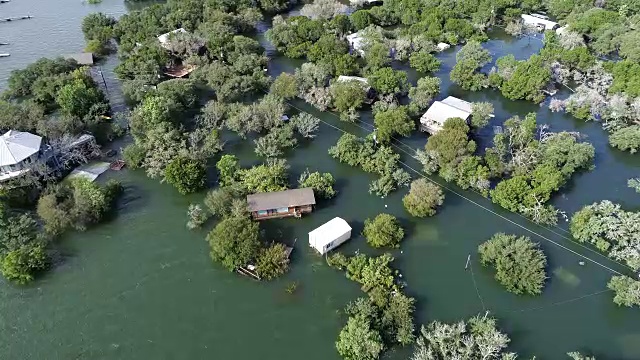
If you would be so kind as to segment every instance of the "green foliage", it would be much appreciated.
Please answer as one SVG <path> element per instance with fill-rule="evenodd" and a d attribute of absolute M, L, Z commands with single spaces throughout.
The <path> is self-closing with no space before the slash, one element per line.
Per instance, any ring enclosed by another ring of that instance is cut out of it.
<path fill-rule="evenodd" d="M 408 84 L 406 72 L 393 70 L 393 68 L 385 67 L 376 70 L 371 74 L 367 78 L 369 85 L 381 94 L 391 94 L 395 95 L 400 94 L 405 94 L 408 90 Z"/>
<path fill-rule="evenodd" d="M 313 44 L 319 40 L 321 36 L 325 34 L 322 20 L 313 20 L 303 16 L 292 16 L 284 20 L 281 18 L 274 18 L 273 27 L 267 31 L 266 35 L 268 40 L 275 46 L 277 50 L 284 53 L 287 57 L 298 58 L 306 56 Z"/>
<path fill-rule="evenodd" d="M 445 196 L 440 187 L 430 182 L 423 178 L 412 181 L 409 193 L 402 198 L 403 204 L 407 212 L 416 217 L 424 217 L 436 215 L 436 209 L 443 204 Z"/>
<path fill-rule="evenodd" d="M 607 200 L 586 206 L 574 214 L 571 220 L 570 230 L 573 237 L 580 242 L 587 242 L 593 245 L 601 251 L 605 252 L 615 260 L 624 262 L 635 270 L 640 269 L 640 252 L 638 247 L 640 243 L 640 234 L 637 230 L 637 226 L 640 222 L 640 212 L 623 211 L 620 205 L 615 204 Z"/>
<path fill-rule="evenodd" d="M 274 243 L 262 249 L 256 260 L 256 272 L 262 279 L 271 280 L 276 278 L 286 273 L 288 269 L 289 259 L 287 255 L 287 247 L 280 243 Z"/>
<path fill-rule="evenodd" d="M 391 255 L 386 253 L 378 257 L 368 257 L 362 253 L 350 258 L 349 262 L 346 268 L 346 274 L 347 278 L 360 283 L 364 292 L 369 292 L 376 288 L 391 289 L 394 285 L 394 273 L 389 265 L 394 259 Z"/>
<path fill-rule="evenodd" d="M 287 172 L 289 167 L 285 160 L 281 159 L 276 159 L 266 164 L 258 165 L 248 169 L 242 169 L 237 172 L 245 190 L 250 193 L 279 191 L 286 190 L 288 186 L 288 176 Z"/>
<path fill-rule="evenodd" d="M 619 149 L 623 151 L 628 151 L 633 154 L 637 152 L 640 148 L 640 125 L 633 125 L 614 131 L 609 137 L 609 141 L 610 145 Z"/>
<path fill-rule="evenodd" d="M 477 129 L 487 126 L 492 115 L 494 111 L 494 108 L 492 104 L 488 102 L 476 102 L 478 103 L 472 103 L 471 125 Z"/>
<path fill-rule="evenodd" d="M 497 233 L 489 240 L 479 246 L 478 251 L 480 255 L 482 264 L 486 266 L 489 265 L 493 266 L 496 272 L 495 277 L 507 290 L 515 294 L 519 294 L 539 295 L 542 291 L 547 276 L 545 270 L 547 264 L 546 257 L 540 248 L 538 244 L 534 243 L 527 237 L 518 237 L 501 233 Z"/>
<path fill-rule="evenodd" d="M 366 28 L 373 23 L 373 19 L 368 10 L 357 10 L 350 15 L 350 20 L 352 24 L 356 31 L 361 30 Z"/>
<path fill-rule="evenodd" d="M 497 328 L 495 319 L 484 314 L 473 317 L 468 320 L 450 324 L 435 321 L 426 326 L 422 326 L 417 342 L 412 359 L 417 360 L 452 359 L 458 358 L 471 359 L 481 359 L 487 356 L 494 359 L 511 360 L 516 358 L 517 354 L 504 352 L 510 340 L 506 334 L 500 332 Z M 487 355 L 487 351 L 491 351 L 491 355 Z"/>
<path fill-rule="evenodd" d="M 123 158 L 128 167 L 132 169 L 136 169 L 140 167 L 144 159 L 145 159 L 146 153 L 145 149 L 138 145 L 134 143 L 128 145 L 124 148 L 122 152 Z"/>
<path fill-rule="evenodd" d="M 297 82 L 295 76 L 284 72 L 275 78 L 274 82 L 271 84 L 270 93 L 283 99 L 287 100 L 292 99 L 296 97 L 298 93 L 298 89 Z"/>
<path fill-rule="evenodd" d="M 274 127 L 264 136 L 254 140 L 255 145 L 255 151 L 258 156 L 269 158 L 275 158 L 284 154 L 284 149 L 288 148 L 292 148 L 297 145 L 297 141 L 293 134 L 294 126 L 290 124 Z"/>
<path fill-rule="evenodd" d="M 75 60 L 71 60 L 60 57 L 53 59 L 42 58 L 31 64 L 21 70 L 16 70 L 12 71 L 7 84 L 7 95 L 12 96 L 19 97 L 32 95 L 36 81 L 42 78 L 69 73 L 79 67 Z"/>
<path fill-rule="evenodd" d="M 545 99 L 545 95 L 543 91 L 548 84 L 551 78 L 551 70 L 544 62 L 542 57 L 538 55 L 533 55 L 528 60 L 516 62 L 515 68 L 510 76 L 504 79 L 500 88 L 504 96 L 509 99 L 514 100 L 522 99 L 532 101 L 538 103 Z M 500 67 L 500 62 L 497 63 Z"/>
<path fill-rule="evenodd" d="M 415 129 L 415 125 L 412 119 L 408 115 L 405 107 L 395 107 L 384 111 L 380 111 L 375 114 L 374 121 L 376 129 L 377 140 L 383 143 L 387 143 L 397 134 L 404 136 L 409 136 L 411 132 Z"/>
<path fill-rule="evenodd" d="M 441 62 L 433 55 L 425 51 L 419 51 L 411 54 L 410 59 L 410 66 L 420 72 L 425 72 L 423 73 L 432 72 L 436 72 L 440 68 Z"/>
<path fill-rule="evenodd" d="M 208 220 L 210 215 L 198 204 L 190 204 L 187 213 L 189 219 L 187 223 L 187 229 L 192 230 L 199 228 Z"/>
<path fill-rule="evenodd" d="M 196 160 L 183 157 L 176 157 L 166 166 L 164 173 L 164 177 L 167 182 L 175 186 L 180 193 L 184 195 L 200 190 L 204 186 L 206 179 L 206 171 L 204 161 Z"/>
<path fill-rule="evenodd" d="M 349 164 L 351 166 L 360 166 L 364 171 L 380 175 L 379 179 L 374 181 L 370 186 L 370 193 L 375 193 L 380 196 L 386 196 L 398 187 L 407 185 L 410 180 L 410 176 L 398 166 L 399 155 L 393 151 L 390 147 L 384 145 L 376 146 L 371 138 L 364 140 L 356 137 L 350 134 L 345 134 L 338 140 L 337 144 L 329 149 L 329 154 L 334 158 L 341 162 Z"/>
<path fill-rule="evenodd" d="M 333 98 L 333 104 L 337 111 L 341 113 L 341 120 L 349 120 L 348 114 L 353 114 L 361 107 L 365 100 L 366 94 L 365 86 L 360 81 L 354 80 L 348 81 L 338 81 L 332 84 L 330 88 Z"/>
<path fill-rule="evenodd" d="M 107 53 L 108 44 L 113 36 L 113 28 L 117 21 L 115 18 L 108 16 L 102 13 L 92 13 L 83 18 L 82 25 L 82 29 L 84 36 L 87 41 L 87 51 L 90 47 L 93 53 L 102 54 Z"/>
<path fill-rule="evenodd" d="M 18 216 L 7 218 L 2 214 L 0 230 L 0 271 L 7 280 L 20 284 L 25 284 L 33 280 L 37 272 L 45 269 L 49 261 L 44 242 L 38 238 L 39 229 L 35 220 L 29 216 L 25 214 Z"/>
<path fill-rule="evenodd" d="M 373 360 L 378 359 L 380 354 L 384 349 L 384 344 L 380 335 L 376 330 L 372 329 L 369 322 L 364 317 L 350 317 L 346 325 L 340 332 L 336 346 L 339 354 L 346 360 Z"/>
<path fill-rule="evenodd" d="M 315 42 L 310 47 L 306 55 L 310 61 L 319 63 L 320 62 L 331 63 L 333 59 L 348 53 L 349 49 L 346 43 L 333 34 L 324 34 Z"/>
<path fill-rule="evenodd" d="M 607 285 L 609 289 L 613 290 L 615 294 L 613 301 L 620 306 L 628 306 L 626 307 L 640 306 L 640 282 L 627 276 L 613 276 Z"/>
<path fill-rule="evenodd" d="M 441 80 L 436 77 L 423 77 L 417 80 L 417 87 L 411 87 L 409 91 L 409 97 L 411 100 L 409 107 L 413 113 L 421 115 L 422 112 L 427 109 L 433 99 L 440 91 Z"/>
<path fill-rule="evenodd" d="M 258 237 L 259 225 L 246 217 L 228 217 L 219 222 L 213 230 L 209 233 L 207 237 L 211 250 L 210 255 L 213 260 L 219 263 L 230 271 L 233 271 L 241 266 L 245 266 L 258 257 L 260 250 L 260 243 Z"/>
<path fill-rule="evenodd" d="M 221 186 L 226 186 L 230 185 L 234 183 L 238 180 L 238 173 L 239 167 L 238 160 L 236 156 L 231 154 L 224 154 L 216 164 L 216 168 L 218 169 L 219 175 L 218 179 Z"/>
<path fill-rule="evenodd" d="M 404 236 L 404 231 L 395 217 L 388 214 L 383 213 L 376 216 L 373 220 L 369 219 L 365 219 L 363 234 L 371 246 L 376 247 L 399 247 L 399 245 Z"/>
<path fill-rule="evenodd" d="M 632 188 L 636 190 L 636 192 L 640 193 L 640 178 L 633 178 L 628 180 L 628 187 Z"/>
<path fill-rule="evenodd" d="M 315 172 L 311 173 L 306 169 L 301 175 L 298 181 L 299 188 L 312 188 L 315 195 L 327 199 L 333 198 L 336 194 L 336 192 L 333 188 L 335 181 L 333 177 L 330 173 L 325 173 Z"/>
<path fill-rule="evenodd" d="M 58 92 L 56 99 L 57 104 L 66 115 L 82 119 L 91 112 L 92 108 L 97 104 L 106 102 L 105 98 L 102 92 L 93 84 L 88 85 L 85 81 L 78 79 L 61 87 Z"/>
<path fill-rule="evenodd" d="M 54 186 L 46 191 L 40 198 L 37 205 L 37 213 L 44 223 L 45 231 L 52 235 L 59 235 L 70 228 L 83 231 L 90 225 L 99 222 L 112 207 L 114 201 L 121 189 L 119 183 L 108 183 L 103 187 L 85 178 L 77 178 Z"/>
<path fill-rule="evenodd" d="M 626 60 L 615 62 L 611 67 L 611 72 L 613 76 L 613 82 L 609 89 L 609 93 L 625 93 L 630 96 L 635 97 L 640 96 L 640 64 Z"/>
<path fill-rule="evenodd" d="M 246 206 L 245 193 L 238 183 L 232 185 L 214 189 L 208 192 L 205 198 L 204 202 L 212 215 L 217 217 L 238 216 L 242 211 L 238 214 L 237 210 L 243 206 Z"/>
<path fill-rule="evenodd" d="M 450 74 L 450 79 L 455 83 L 465 90 L 477 91 L 486 86 L 486 75 L 479 73 L 480 69 L 491 61 L 491 54 L 485 49 L 483 49 L 480 43 L 476 41 L 471 41 L 464 46 L 460 50 L 456 55 L 456 64 L 453 68 Z"/>

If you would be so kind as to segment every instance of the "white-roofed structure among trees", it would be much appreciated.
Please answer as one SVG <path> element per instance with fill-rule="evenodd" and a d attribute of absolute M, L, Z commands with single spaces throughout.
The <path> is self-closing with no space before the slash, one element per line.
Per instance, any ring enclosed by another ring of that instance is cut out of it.
<path fill-rule="evenodd" d="M 337 217 L 324 224 L 309 233 L 309 245 L 322 255 L 330 251 L 350 239 L 352 228 L 345 220 L 339 217 Z"/>

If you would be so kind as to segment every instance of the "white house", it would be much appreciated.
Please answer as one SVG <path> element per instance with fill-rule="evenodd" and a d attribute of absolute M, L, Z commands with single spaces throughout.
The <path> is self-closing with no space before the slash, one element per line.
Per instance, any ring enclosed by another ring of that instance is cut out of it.
<path fill-rule="evenodd" d="M 318 251 L 322 255 L 323 255 L 350 239 L 352 229 L 346 221 L 340 217 L 336 217 L 319 227 L 309 233 L 309 242 L 310 246 Z"/>
<path fill-rule="evenodd" d="M 444 124 L 447 119 L 456 117 L 468 121 L 468 120 L 472 113 L 472 104 L 464 100 L 451 96 L 441 101 L 435 101 L 420 119 L 421 126 L 421 130 L 434 134 L 441 130 Z"/>
<path fill-rule="evenodd" d="M 167 48 L 167 47 L 169 43 L 170 36 L 173 34 L 182 33 L 187 33 L 187 32 L 184 28 L 181 28 L 174 30 L 161 35 L 157 37 L 162 47 Z"/>
<path fill-rule="evenodd" d="M 29 171 L 28 165 L 32 163 L 38 159 L 42 143 L 42 137 L 26 132 L 10 130 L 0 137 L 0 181 L 4 181 L 21 175 Z"/>
<path fill-rule="evenodd" d="M 348 42 L 351 49 L 361 56 L 364 56 L 364 52 L 362 49 L 364 45 L 364 40 L 359 31 L 355 33 L 346 36 Z"/>
<path fill-rule="evenodd" d="M 547 30 L 554 30 L 559 27 L 559 23 L 549 20 L 546 16 L 538 14 L 522 14 L 521 17 L 525 25 L 536 27 L 542 31 Z"/>

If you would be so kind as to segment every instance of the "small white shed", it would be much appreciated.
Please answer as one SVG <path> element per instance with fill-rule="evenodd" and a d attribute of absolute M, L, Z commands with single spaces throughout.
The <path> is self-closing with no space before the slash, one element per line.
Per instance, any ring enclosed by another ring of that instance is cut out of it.
<path fill-rule="evenodd" d="M 352 229 L 346 221 L 340 217 L 336 217 L 319 227 L 309 233 L 309 245 L 318 251 L 322 255 L 323 255 L 333 249 L 350 239 Z"/>
<path fill-rule="evenodd" d="M 437 44 L 436 47 L 439 52 L 441 52 L 450 48 L 451 46 L 449 44 L 442 42 L 441 42 Z"/>

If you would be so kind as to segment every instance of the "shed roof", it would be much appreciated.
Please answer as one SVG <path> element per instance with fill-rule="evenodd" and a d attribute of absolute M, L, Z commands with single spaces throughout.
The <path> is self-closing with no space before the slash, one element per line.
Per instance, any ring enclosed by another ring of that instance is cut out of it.
<path fill-rule="evenodd" d="M 317 228 L 309 232 L 309 237 L 315 241 L 322 240 L 322 243 L 312 244 L 318 247 L 322 247 L 328 243 L 338 238 L 348 232 L 352 230 L 349 224 L 343 219 L 339 217 L 335 217 L 335 218 L 329 221 Z"/>
<path fill-rule="evenodd" d="M 180 28 L 175 30 L 174 30 L 158 36 L 158 40 L 162 46 L 165 46 L 168 42 L 169 38 L 172 34 L 181 33 L 187 33 L 187 32 L 184 28 Z"/>
<path fill-rule="evenodd" d="M 304 188 L 300 189 L 294 189 L 276 192 L 259 193 L 253 194 L 247 196 L 247 201 L 250 211 L 261 211 L 289 207 L 309 205 L 315 205 L 316 201 L 315 200 L 314 193 L 312 188 Z"/>
<path fill-rule="evenodd" d="M 82 52 L 84 53 L 69 54 L 64 56 L 65 58 L 70 59 L 74 59 L 78 64 L 83 65 L 92 65 L 94 64 L 94 60 L 93 53 L 89 52 Z"/>
<path fill-rule="evenodd" d="M 521 17 L 523 20 L 525 24 L 537 26 L 541 26 L 545 28 L 545 30 L 552 30 L 559 26 L 560 25 L 556 22 L 536 16 L 526 14 L 522 14 Z"/>
<path fill-rule="evenodd" d="M 12 130 L 10 130 L 1 136 L 0 137 L 0 166 L 12 165 L 20 162 L 38 152 L 40 149 L 42 137 L 27 132 L 23 132 Z"/>

